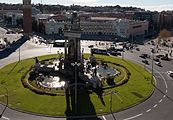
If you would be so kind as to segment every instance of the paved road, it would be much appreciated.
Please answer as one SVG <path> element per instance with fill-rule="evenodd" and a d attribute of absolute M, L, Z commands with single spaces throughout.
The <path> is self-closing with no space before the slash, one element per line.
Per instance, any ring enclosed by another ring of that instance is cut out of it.
<path fill-rule="evenodd" d="M 86 118 L 87 117 L 81 118 L 79 119 L 82 120 L 86 120 L 84 119 L 90 120 L 94 120 L 98 119 L 105 120 L 114 120 L 112 119 L 121 120 L 132 120 L 130 119 L 137 120 L 172 120 L 173 116 L 172 112 L 173 110 L 173 103 L 172 98 L 173 100 L 173 94 L 171 94 L 173 91 L 173 79 L 168 76 L 167 77 L 166 71 L 169 70 L 173 70 L 173 61 L 167 62 L 169 61 L 162 61 L 162 63 L 163 67 L 161 68 L 155 65 L 154 66 L 154 75 L 157 80 L 157 87 L 153 94 L 149 99 L 142 103 L 136 106 L 126 110 L 116 113 L 113 114 L 96 117 Z M 64 49 L 60 48 L 49 48 L 46 46 L 40 46 L 32 44 L 31 44 L 27 42 L 20 48 L 22 49 L 21 54 L 21 59 L 29 58 L 32 57 L 40 55 L 51 54 L 58 53 L 56 52 Z M 54 118 L 39 116 L 32 115 L 24 113 L 23 113 L 9 109 L 7 109 L 3 115 L 2 119 L 19 120 L 56 120 L 67 119 L 65 118 Z M 141 50 L 142 51 L 135 51 L 132 53 L 128 51 L 124 54 L 126 59 L 132 60 L 142 65 L 144 65 L 141 61 L 142 59 L 138 57 L 140 54 L 145 52 L 149 53 L 151 51 L 145 46 L 139 46 Z M 19 57 L 18 50 L 16 50 L 16 51 L 6 58 L 0 60 L 0 67 L 1 67 L 12 62 L 17 61 Z M 90 44 L 85 42 L 82 47 L 86 48 L 84 52 L 89 52 L 89 49 L 86 44 Z M 148 60 L 150 65 L 146 65 L 145 68 L 151 70 L 151 61 L 150 59 Z M 31 48 L 33 49 L 27 49 L 29 48 L 27 47 Z M 0 106 L 1 109 L 3 107 L 1 106 Z M 115 107 L 117 106 L 112 106 Z"/>
<path fill-rule="evenodd" d="M 171 113 L 171 112 L 173 109 L 173 103 L 172 98 L 173 100 L 173 95 L 171 94 L 173 90 L 173 79 L 169 77 L 166 73 L 166 71 L 171 70 L 173 70 L 173 61 L 162 61 L 162 63 L 163 67 L 161 67 L 154 65 L 154 75 L 157 80 L 157 86 L 153 94 L 148 100 L 143 103 L 132 108 L 115 114 L 116 118 L 122 120 L 128 120 L 132 119 L 137 120 L 171 120 L 173 117 L 173 116 Z M 133 53 L 132 53 L 128 51 L 125 54 L 125 58 L 128 59 L 132 60 L 142 65 L 146 68 L 150 70 L 151 70 L 151 65 L 152 63 L 151 59 L 148 59 L 149 63 L 149 65 L 145 65 L 141 62 L 142 60 L 143 59 L 139 57 L 140 54 L 145 53 L 150 53 L 150 49 L 148 49 L 148 46 L 139 46 L 141 50 L 139 51 L 133 50 Z M 131 115 L 130 117 L 128 116 Z"/>

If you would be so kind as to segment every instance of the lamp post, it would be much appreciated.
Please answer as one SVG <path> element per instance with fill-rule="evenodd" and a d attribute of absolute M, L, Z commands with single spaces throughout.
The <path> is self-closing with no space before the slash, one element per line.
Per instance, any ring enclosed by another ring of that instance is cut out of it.
<path fill-rule="evenodd" d="M 124 48 L 125 44 L 124 40 L 126 37 L 127 36 L 123 35 L 123 46 L 122 57 L 123 61 L 124 59 Z"/>
<path fill-rule="evenodd" d="M 19 49 L 19 62 L 21 60 L 20 55 L 20 46 Z"/>
<path fill-rule="evenodd" d="M 112 90 L 111 89 L 110 101 L 110 111 L 112 116 L 114 120 L 116 120 L 115 116 L 114 115 L 112 112 L 112 94 L 116 92 Z"/>
<path fill-rule="evenodd" d="M 110 101 L 110 111 L 112 114 L 112 98 L 113 90 L 111 90 Z"/>
<path fill-rule="evenodd" d="M 70 64 L 74 67 L 75 67 L 75 113 L 77 113 L 77 75 L 78 71 L 77 73 L 77 67 L 81 65 L 81 63 L 79 63 L 75 62 Z"/>
<path fill-rule="evenodd" d="M 153 82 L 153 78 L 154 72 L 153 74 L 154 64 L 153 58 L 154 60 L 154 58 L 155 46 L 154 49 L 152 49 L 151 53 L 152 51 L 152 75 L 151 82 Z"/>
<path fill-rule="evenodd" d="M 8 106 L 8 89 L 5 87 L 1 85 L 1 87 L 4 87 L 6 92 L 5 97 L 6 95 L 6 103 L 5 107 L 0 115 L 0 118 L 2 118 L 5 111 Z"/>
<path fill-rule="evenodd" d="M 132 42 L 131 40 L 132 48 L 133 48 L 134 39 L 133 32 L 132 33 Z"/>

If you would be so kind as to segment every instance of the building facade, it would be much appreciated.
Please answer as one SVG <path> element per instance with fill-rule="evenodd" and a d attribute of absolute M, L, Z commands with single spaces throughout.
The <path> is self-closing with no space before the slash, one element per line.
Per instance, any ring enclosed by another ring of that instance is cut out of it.
<path fill-rule="evenodd" d="M 91 17 L 90 20 L 86 21 L 81 21 L 81 28 L 83 32 L 83 34 L 94 35 L 94 34 L 107 35 L 116 35 L 117 31 L 116 32 L 116 27 L 114 23 L 117 18 L 100 17 L 99 17 Z"/>
<path fill-rule="evenodd" d="M 115 37 L 115 36 L 127 39 L 132 38 L 139 37 L 143 37 L 143 38 L 147 35 L 148 29 L 148 21 L 138 21 L 126 19 L 122 19 L 106 17 L 90 17 L 90 19 L 80 21 L 80 26 L 82 30 L 82 35 L 93 36 L 110 36 Z M 68 21 L 56 21 L 53 19 L 51 19 L 45 23 L 45 33 L 50 35 L 51 34 L 59 34 L 61 29 L 63 31 L 65 25 L 66 23 L 66 27 L 70 28 L 70 22 Z"/>
<path fill-rule="evenodd" d="M 116 24 L 117 31 L 117 35 L 125 38 L 129 38 L 134 37 L 141 36 L 145 37 L 147 35 L 148 29 L 148 21 L 139 21 L 124 19 L 121 19 L 117 20 L 115 24 Z"/>
<path fill-rule="evenodd" d="M 148 30 L 149 28 L 148 35 L 150 36 L 154 35 L 158 30 L 159 32 L 159 13 L 157 12 L 143 11 L 139 11 L 141 12 L 135 12 L 134 14 L 134 18 L 132 19 L 137 20 L 143 21 L 146 20 L 148 21 Z"/>
<path fill-rule="evenodd" d="M 63 31 L 61 30 L 64 29 L 65 22 L 62 21 L 58 22 L 53 19 L 50 19 L 50 20 L 44 23 L 45 27 L 45 33 L 48 35 L 55 34 L 59 34 Z"/>
<path fill-rule="evenodd" d="M 173 11 L 162 11 L 161 13 L 160 11 L 159 18 L 159 26 L 160 30 L 164 29 L 168 29 L 169 30 L 173 29 Z"/>

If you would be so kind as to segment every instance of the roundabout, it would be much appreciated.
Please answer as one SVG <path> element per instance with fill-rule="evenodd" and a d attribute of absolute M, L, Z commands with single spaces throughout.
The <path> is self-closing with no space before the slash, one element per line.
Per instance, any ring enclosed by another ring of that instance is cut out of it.
<path fill-rule="evenodd" d="M 97 115 L 106 114 L 110 113 L 110 105 L 111 107 L 113 112 L 121 111 L 128 108 L 138 104 L 146 100 L 153 92 L 154 88 L 151 84 L 151 79 L 150 81 L 151 74 L 144 69 L 140 66 L 132 62 L 118 58 L 114 58 L 109 56 L 96 55 L 96 58 L 103 61 L 110 62 L 113 67 L 119 67 L 114 65 L 117 64 L 121 65 L 128 69 L 131 75 L 127 82 L 118 86 L 110 87 L 106 87 L 103 91 L 103 93 L 100 97 L 97 90 L 88 91 L 88 89 L 83 90 L 82 93 L 78 95 L 78 111 L 80 111 L 77 115 Z M 6 66 L 0 69 L 0 73 L 2 77 L 0 83 L 6 86 L 9 92 L 9 107 L 18 110 L 36 114 L 52 116 L 73 116 L 74 114 L 73 107 L 74 97 L 73 95 L 69 98 L 70 102 L 67 102 L 66 96 L 57 96 L 41 95 L 34 92 L 24 87 L 21 81 L 22 76 L 29 70 L 31 66 L 35 64 L 35 60 L 32 58 L 26 59 L 19 62 L 13 63 Z M 40 60 L 51 58 L 56 58 L 58 55 L 50 55 L 46 56 L 41 56 L 37 58 Z M 116 79 L 121 79 L 128 74 L 121 72 L 125 69 L 120 67 L 121 71 L 120 71 L 124 76 L 119 75 Z M 57 91 L 47 89 L 48 92 L 54 93 Z M 67 103 L 68 103 L 71 110 L 67 111 Z M 60 89 L 57 90 L 62 94 L 64 90 Z M 112 95 L 112 104 L 110 104 L 110 99 Z M 8 73 L 7 70 L 11 70 L 9 75 Z M 116 80 L 121 83 L 121 80 Z M 85 57 L 89 57 L 86 54 Z M 111 91 L 114 91 L 113 95 Z M 0 99 L 2 102 L 4 101 Z"/>

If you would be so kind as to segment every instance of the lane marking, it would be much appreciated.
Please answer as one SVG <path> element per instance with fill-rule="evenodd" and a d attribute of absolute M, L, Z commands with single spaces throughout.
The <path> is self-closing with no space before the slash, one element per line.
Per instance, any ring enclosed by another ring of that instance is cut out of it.
<path fill-rule="evenodd" d="M 156 103 L 153 107 L 154 107 L 154 108 L 158 106 Z"/>
<path fill-rule="evenodd" d="M 166 89 L 168 88 L 167 82 L 166 81 L 162 74 L 157 70 L 153 68 L 154 72 L 155 70 L 156 72 L 157 73 L 161 76 L 164 81 Z M 140 64 L 141 65 L 142 65 L 144 64 L 140 62 L 133 59 L 129 59 L 136 62 Z M 151 70 L 147 69 L 149 68 L 152 69 L 150 66 L 147 66 L 146 68 L 151 74 Z M 156 79 L 154 80 L 156 81 Z M 153 74 L 153 76 L 154 76 L 154 75 Z M 156 83 L 156 84 L 157 84 L 158 83 Z M 148 68 L 147 68 L 147 67 L 148 67 Z"/>
<path fill-rule="evenodd" d="M 136 115 L 122 120 L 130 120 L 140 116 L 144 114 L 143 113 Z"/>
<path fill-rule="evenodd" d="M 162 101 L 162 100 L 163 99 L 159 100 L 159 103 L 163 102 Z"/>
<path fill-rule="evenodd" d="M 150 109 L 149 109 L 145 112 L 150 112 L 152 110 Z"/>
<path fill-rule="evenodd" d="M 168 92 L 167 88 L 165 92 L 167 93 Z"/>
<path fill-rule="evenodd" d="M 162 96 L 165 98 L 166 96 L 167 95 Z"/>
<path fill-rule="evenodd" d="M 156 85 L 157 85 L 156 77 L 153 75 L 154 80 Z"/>
<path fill-rule="evenodd" d="M 2 116 L 3 119 L 9 120 L 11 119 L 4 116 Z"/>
<path fill-rule="evenodd" d="M 105 116 L 102 116 L 103 119 L 106 120 Z"/>
<path fill-rule="evenodd" d="M 164 81 L 166 89 L 168 88 L 167 82 L 166 81 L 162 74 L 158 71 L 156 70 L 160 75 Z"/>

